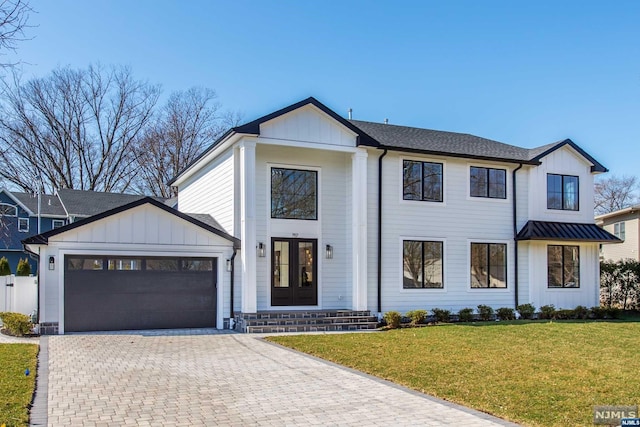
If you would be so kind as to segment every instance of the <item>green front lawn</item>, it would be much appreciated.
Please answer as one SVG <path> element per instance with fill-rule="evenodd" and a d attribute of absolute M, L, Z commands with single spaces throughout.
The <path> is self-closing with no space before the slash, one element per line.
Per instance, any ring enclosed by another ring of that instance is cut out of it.
<path fill-rule="evenodd" d="M 31 344 L 0 344 L 0 425 L 4 423 L 9 426 L 27 425 L 29 417 L 29 406 L 34 392 L 38 346 Z M 30 376 L 25 375 L 25 369 L 30 369 Z"/>
<path fill-rule="evenodd" d="M 593 425 L 593 405 L 637 405 L 640 400 L 640 322 L 503 322 L 496 323 L 461 324 L 397 330 L 370 334 L 309 335 L 269 337 L 269 340 L 406 386 L 420 391 L 516 422 L 534 426 L 566 426 Z"/>

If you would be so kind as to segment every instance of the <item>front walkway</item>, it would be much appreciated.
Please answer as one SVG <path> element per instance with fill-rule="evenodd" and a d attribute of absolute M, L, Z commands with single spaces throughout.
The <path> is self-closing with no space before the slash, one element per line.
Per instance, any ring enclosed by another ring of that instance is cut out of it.
<path fill-rule="evenodd" d="M 212 425 L 238 426 L 257 425 L 271 426 L 294 425 L 369 425 L 474 426 L 513 425 L 487 415 L 432 398 L 345 368 L 274 345 L 250 335 L 232 334 L 215 335 L 139 334 L 95 334 L 43 337 L 43 342 L 48 348 L 48 426 L 73 425 L 98 426 L 125 425 L 158 425 L 171 426 Z"/>

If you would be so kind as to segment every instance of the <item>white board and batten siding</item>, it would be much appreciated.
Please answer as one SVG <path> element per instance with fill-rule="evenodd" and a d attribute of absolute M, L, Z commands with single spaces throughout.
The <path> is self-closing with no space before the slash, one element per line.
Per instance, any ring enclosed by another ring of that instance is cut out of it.
<path fill-rule="evenodd" d="M 541 165 L 529 169 L 529 219 L 533 220 L 567 222 L 594 223 L 593 209 L 594 203 L 594 180 L 591 170 L 591 164 L 567 145 L 554 151 L 541 159 Z M 547 209 L 547 174 L 571 175 L 579 177 L 579 210 L 575 211 Z"/>
<path fill-rule="evenodd" d="M 266 257 L 257 257 L 257 298 L 258 310 L 278 309 L 271 306 L 271 239 L 279 237 L 284 238 L 306 238 L 317 239 L 318 295 L 318 308 L 327 309 L 351 308 L 351 216 L 346 213 L 350 211 L 351 153 L 288 147 L 265 144 L 258 144 L 256 148 L 256 233 L 258 242 L 263 242 L 266 247 Z M 270 209 L 270 172 L 272 167 L 279 167 L 318 171 L 318 220 L 292 220 L 272 219 Z M 325 259 L 325 248 L 326 244 L 332 245 L 334 253 L 332 259 Z"/>
<path fill-rule="evenodd" d="M 304 142 L 309 142 L 314 144 L 325 145 L 351 147 L 355 147 L 356 143 L 356 135 L 352 131 L 341 125 L 325 113 L 316 107 L 309 104 L 299 109 L 264 123 L 260 127 L 260 139 L 275 139 L 283 141 Z"/>
<path fill-rule="evenodd" d="M 230 148 L 218 156 L 179 185 L 178 205 L 181 212 L 206 214 L 212 215 L 228 234 L 235 235 L 234 190 L 234 149 Z"/>
<path fill-rule="evenodd" d="M 547 273 L 547 248 L 549 244 L 568 244 L 564 242 L 540 242 L 532 241 L 524 245 L 528 247 L 529 259 L 528 273 L 529 291 L 529 302 L 538 308 L 544 305 L 552 304 L 558 309 L 572 309 L 579 305 L 590 307 L 599 305 L 599 282 L 598 243 L 574 243 L 579 246 L 580 266 L 580 288 L 549 288 Z"/>
<path fill-rule="evenodd" d="M 64 310 L 62 302 L 64 298 L 64 255 L 77 254 L 127 256 L 155 256 L 214 257 L 218 258 L 218 289 L 217 293 L 218 305 L 218 315 L 217 324 L 222 328 L 222 316 L 228 317 L 228 309 L 229 275 L 226 271 L 225 260 L 233 254 L 232 242 L 152 205 L 145 204 L 50 237 L 48 244 L 39 246 L 40 256 L 39 272 L 41 276 L 40 301 L 45 302 L 41 308 L 41 322 L 62 322 Z M 48 260 L 52 255 L 55 260 L 55 270 L 49 270 Z"/>
<path fill-rule="evenodd" d="M 511 178 L 515 165 L 485 162 L 437 156 L 421 156 L 390 153 L 383 160 L 382 265 L 382 311 L 395 310 L 402 312 L 415 309 L 443 308 L 457 312 L 460 308 L 470 307 L 474 308 L 479 304 L 487 304 L 496 307 L 512 307 L 514 303 L 514 255 Z M 444 285 L 442 289 L 402 289 L 403 263 L 403 240 L 442 241 L 444 253 Z M 490 243 L 505 243 L 507 247 L 507 288 L 472 289 L 470 285 L 470 246 L 471 242 Z M 404 159 L 438 162 L 443 164 L 443 202 L 411 201 L 402 199 L 402 168 Z M 496 199 L 469 197 L 470 166 L 492 167 L 506 170 L 507 186 L 507 199 Z M 376 246 L 369 244 L 369 307 L 376 310 Z M 377 175 L 377 156 L 369 156 L 369 175 Z M 369 222 L 369 236 L 376 236 L 377 219 Z M 376 211 L 377 197 L 370 197 L 368 203 L 371 210 Z"/>

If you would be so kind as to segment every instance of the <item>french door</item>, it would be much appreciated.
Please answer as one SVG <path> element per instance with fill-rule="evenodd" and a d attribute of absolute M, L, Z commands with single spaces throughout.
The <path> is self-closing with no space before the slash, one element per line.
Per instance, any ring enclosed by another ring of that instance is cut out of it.
<path fill-rule="evenodd" d="M 272 257 L 271 302 L 272 306 L 310 306 L 317 305 L 317 239 L 295 239 L 273 238 L 271 247 Z"/>

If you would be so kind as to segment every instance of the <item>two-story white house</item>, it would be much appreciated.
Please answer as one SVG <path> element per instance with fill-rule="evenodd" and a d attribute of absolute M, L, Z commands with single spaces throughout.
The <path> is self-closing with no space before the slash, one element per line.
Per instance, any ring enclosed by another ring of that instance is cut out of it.
<path fill-rule="evenodd" d="M 598 244 L 617 240 L 593 224 L 593 176 L 607 169 L 569 139 L 529 150 L 471 135 L 344 119 L 312 97 L 227 132 L 172 181 L 179 190 L 179 210 L 211 214 L 228 233 L 239 238 L 243 245 L 238 256 L 234 307 L 224 306 L 225 315 L 283 310 L 336 309 L 368 310 L 375 313 L 437 307 L 453 310 L 485 304 L 495 307 L 511 307 L 525 303 L 569 308 L 598 305 L 599 279 Z"/>
<path fill-rule="evenodd" d="M 453 311 L 484 304 L 497 308 L 529 303 L 539 307 L 550 303 L 559 308 L 599 305 L 599 244 L 620 240 L 593 224 L 593 176 L 607 169 L 569 139 L 532 149 L 523 148 L 465 134 L 345 119 L 312 97 L 228 131 L 171 181 L 178 189 L 178 213 L 151 200 L 142 200 L 32 238 L 26 244 L 28 250 L 40 256 L 42 320 L 53 333 L 74 330 L 212 326 L 262 331 L 261 327 L 289 325 L 287 319 L 332 316 L 335 322 L 352 322 L 354 316 L 439 307 Z M 330 329 L 311 320 L 304 330 Z M 126 302 L 134 282 L 136 302 Z M 98 309 L 111 300 L 113 309 Z"/>

